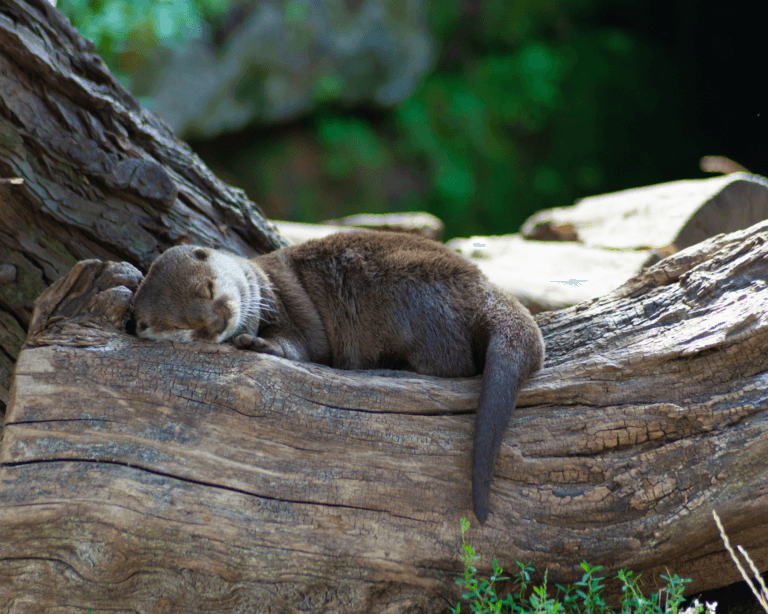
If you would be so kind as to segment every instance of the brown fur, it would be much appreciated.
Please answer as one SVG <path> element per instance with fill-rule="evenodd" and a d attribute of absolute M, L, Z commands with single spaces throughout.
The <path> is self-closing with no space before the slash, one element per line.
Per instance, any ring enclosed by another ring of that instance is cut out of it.
<path fill-rule="evenodd" d="M 175 247 L 156 260 L 137 292 L 134 312 L 140 337 L 219 341 L 230 335 L 238 347 L 343 369 L 399 368 L 442 377 L 462 377 L 484 373 L 476 423 L 473 458 L 473 505 L 476 517 L 484 524 L 495 460 L 522 382 L 543 364 L 544 346 L 540 331 L 528 311 L 515 299 L 491 284 L 473 264 L 438 243 L 416 235 L 375 232 L 341 233 L 247 260 L 205 248 Z"/>

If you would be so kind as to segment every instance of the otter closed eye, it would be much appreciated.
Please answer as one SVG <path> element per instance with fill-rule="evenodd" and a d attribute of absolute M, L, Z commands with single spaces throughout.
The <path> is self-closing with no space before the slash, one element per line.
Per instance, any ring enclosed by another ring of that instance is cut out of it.
<path fill-rule="evenodd" d="M 339 234 L 293 246 L 249 260 L 224 252 L 201 247 L 182 246 L 169 249 L 153 263 L 135 296 L 136 333 L 141 337 L 156 340 L 221 342 L 231 338 L 238 347 L 299 361 L 309 361 L 344 369 L 398 368 L 441 377 L 465 377 L 484 372 L 475 427 L 472 476 L 473 510 L 481 524 L 487 520 L 491 480 L 498 451 L 522 383 L 543 364 L 544 346 L 540 331 L 530 314 L 518 301 L 490 283 L 473 264 L 436 242 L 417 235 L 383 232 L 360 232 Z"/>

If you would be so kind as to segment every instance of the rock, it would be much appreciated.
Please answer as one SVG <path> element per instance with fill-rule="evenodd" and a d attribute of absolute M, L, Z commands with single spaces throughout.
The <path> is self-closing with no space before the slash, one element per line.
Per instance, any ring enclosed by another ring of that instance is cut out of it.
<path fill-rule="evenodd" d="M 152 101 L 152 111 L 168 122 L 178 135 L 206 137 L 240 129 L 248 124 L 284 122 L 308 112 L 319 102 L 334 102 L 350 105 L 370 102 L 382 106 L 393 105 L 408 96 L 431 66 L 434 48 L 425 20 L 426 4 L 423 0 L 388 2 L 373 0 L 358 2 L 331 0 L 321 3 L 281 0 L 277 2 L 258 2 L 219 49 L 202 40 L 192 41 L 175 50 L 164 50 L 149 64 L 156 75 L 150 79 L 144 74 L 145 90 L 141 93 Z M 158 70 L 158 62 L 166 66 Z"/>

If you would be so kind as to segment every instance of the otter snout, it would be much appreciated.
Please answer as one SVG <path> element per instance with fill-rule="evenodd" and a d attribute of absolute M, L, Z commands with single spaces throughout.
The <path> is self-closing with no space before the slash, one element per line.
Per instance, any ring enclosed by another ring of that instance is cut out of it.
<path fill-rule="evenodd" d="M 196 301 L 180 311 L 174 321 L 164 319 L 157 313 L 154 318 L 136 317 L 136 332 L 139 337 L 155 340 L 171 340 L 185 342 L 200 341 L 220 343 L 226 339 L 234 333 L 234 326 L 229 325 L 236 322 L 230 302 L 225 296 L 212 302 Z"/>

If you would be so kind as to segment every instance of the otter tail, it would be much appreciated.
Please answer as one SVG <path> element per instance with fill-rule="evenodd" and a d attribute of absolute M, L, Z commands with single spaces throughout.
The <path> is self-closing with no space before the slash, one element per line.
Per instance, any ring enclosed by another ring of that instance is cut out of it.
<path fill-rule="evenodd" d="M 491 327 L 489 336 L 475 428 L 473 455 L 472 491 L 474 513 L 480 523 L 484 525 L 488 516 L 488 505 L 491 481 L 498 452 L 518 396 L 519 390 L 526 379 L 542 365 L 544 349 L 540 331 L 531 316 L 525 318 L 514 318 L 500 327 Z"/>

